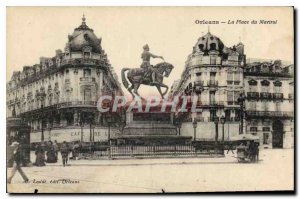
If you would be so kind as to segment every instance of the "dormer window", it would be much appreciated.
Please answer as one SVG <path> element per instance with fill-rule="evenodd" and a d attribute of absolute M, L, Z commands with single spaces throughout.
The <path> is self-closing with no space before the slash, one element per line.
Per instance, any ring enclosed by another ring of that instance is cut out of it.
<path fill-rule="evenodd" d="M 248 81 L 249 85 L 254 86 L 258 85 L 257 84 L 257 81 L 253 79 L 252 79 Z"/>
<path fill-rule="evenodd" d="M 266 80 L 262 80 L 264 81 L 261 81 L 261 85 L 264 86 L 269 86 L 270 82 Z"/>
<path fill-rule="evenodd" d="M 83 76 L 86 77 L 90 77 L 91 75 L 91 69 L 84 69 L 84 72 Z"/>
<path fill-rule="evenodd" d="M 210 50 L 216 50 L 216 43 L 211 43 L 210 46 Z"/>
<path fill-rule="evenodd" d="M 66 49 L 65 47 L 65 58 L 68 58 L 66 59 L 71 58 L 70 51 L 71 50 L 67 47 Z"/>
<path fill-rule="evenodd" d="M 202 51 L 204 50 L 204 44 L 199 44 L 199 48 L 201 52 Z"/>
<path fill-rule="evenodd" d="M 88 59 L 91 58 L 91 54 L 92 48 L 90 46 L 87 46 L 83 47 L 82 51 L 83 49 L 83 55 L 84 59 Z"/>
<path fill-rule="evenodd" d="M 89 52 L 84 52 L 84 58 L 86 59 L 90 58 L 90 54 L 92 53 Z"/>
<path fill-rule="evenodd" d="M 281 87 L 282 86 L 282 82 L 281 82 L 278 80 L 273 83 L 275 87 Z"/>

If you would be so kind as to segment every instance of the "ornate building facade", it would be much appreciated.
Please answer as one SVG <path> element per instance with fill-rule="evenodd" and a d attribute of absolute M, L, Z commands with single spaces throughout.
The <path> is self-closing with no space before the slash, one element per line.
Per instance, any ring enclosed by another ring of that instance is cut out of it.
<path fill-rule="evenodd" d="M 196 140 L 201 140 L 222 139 L 226 140 L 231 136 L 236 136 L 239 132 L 240 110 L 237 99 L 241 91 L 243 91 L 243 69 L 245 62 L 244 46 L 241 42 L 230 48 L 226 47 L 220 39 L 209 32 L 207 34 L 199 38 L 193 48 L 193 52 L 188 57 L 181 78 L 172 88 L 171 93 L 171 97 L 185 95 L 198 97 L 197 108 L 203 110 L 197 113 L 179 113 L 175 116 L 182 122 L 182 127 L 181 131 L 182 135 L 188 135 L 194 137 L 192 121 L 197 121 L 196 136 Z M 215 118 L 221 118 L 221 115 L 225 117 L 227 122 L 224 127 L 218 123 L 215 125 Z M 218 130 L 218 136 L 215 131 L 216 127 Z M 224 128 L 224 137 L 223 135 Z"/>
<path fill-rule="evenodd" d="M 290 148 L 294 146 L 294 88 L 293 65 L 284 65 L 279 59 L 274 61 L 254 62 L 247 62 L 247 66 L 244 73 L 245 77 L 245 90 L 247 98 L 246 102 L 247 124 L 247 132 L 256 135 L 260 136 L 260 144 L 265 148 Z"/>
<path fill-rule="evenodd" d="M 250 133 L 259 136 L 260 140 L 260 145 L 266 148 L 288 148 L 293 147 L 294 135 L 294 80 L 293 75 L 294 69 L 294 65 L 283 64 L 281 61 L 250 61 L 246 63 L 246 56 L 244 53 L 244 45 L 240 42 L 231 48 L 227 48 L 219 38 L 209 33 L 199 38 L 187 60 L 180 80 L 174 83 L 170 92 L 170 97 L 185 95 L 191 96 L 198 95 L 198 102 L 197 107 L 202 110 L 197 113 L 180 113 L 176 114 L 177 120 L 182 122 L 181 128 L 181 134 L 196 137 L 196 140 L 228 140 L 242 132 Z M 245 101 L 241 104 L 238 100 L 241 93 L 246 95 Z M 193 130 L 193 121 L 198 121 L 194 133 Z M 245 121 L 242 123 L 240 118 L 245 118 Z"/>
<path fill-rule="evenodd" d="M 24 66 L 22 71 L 14 72 L 11 79 L 7 84 L 7 117 L 20 117 L 24 119 L 31 128 L 30 139 L 32 143 L 39 142 L 42 140 L 57 140 L 58 142 L 67 141 L 107 141 L 107 124 L 106 117 L 97 111 L 97 101 L 102 94 L 119 95 L 123 95 L 121 88 L 116 75 L 107 57 L 107 55 L 101 46 L 101 39 L 96 36 L 93 30 L 86 25 L 85 18 L 83 16 L 81 25 L 74 30 L 73 34 L 68 36 L 68 41 L 64 50 L 65 51 L 57 50 L 55 56 L 50 58 L 40 57 L 40 63 L 32 66 Z M 120 115 L 114 115 L 112 120 L 117 121 L 121 120 Z M 118 133 L 118 127 L 114 126 L 111 133 Z"/>

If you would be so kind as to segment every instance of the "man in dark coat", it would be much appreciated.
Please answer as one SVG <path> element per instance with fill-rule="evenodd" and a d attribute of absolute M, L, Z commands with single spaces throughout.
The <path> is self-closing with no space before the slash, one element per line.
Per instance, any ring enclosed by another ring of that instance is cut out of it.
<path fill-rule="evenodd" d="M 60 149 L 61 154 L 63 163 L 63 166 L 66 166 L 67 165 L 69 150 L 69 148 L 66 142 L 64 141 Z"/>
<path fill-rule="evenodd" d="M 24 182 L 28 182 L 29 180 L 27 176 L 25 174 L 21 167 L 21 164 L 23 160 L 22 153 L 22 146 L 16 141 L 15 141 L 9 146 L 13 148 L 13 153 L 11 158 L 13 158 L 13 167 L 11 173 L 11 174 L 7 180 L 7 183 L 10 184 L 12 179 L 16 173 L 18 171 L 22 177 L 24 181 Z"/>

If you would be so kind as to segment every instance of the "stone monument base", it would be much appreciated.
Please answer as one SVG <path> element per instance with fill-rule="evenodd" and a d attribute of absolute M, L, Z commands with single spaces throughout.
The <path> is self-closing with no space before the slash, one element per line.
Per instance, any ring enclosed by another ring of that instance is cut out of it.
<path fill-rule="evenodd" d="M 117 145 L 136 145 L 149 146 L 170 145 L 184 145 L 189 144 L 193 141 L 191 136 L 187 136 L 167 135 L 123 135 L 112 139 L 112 142 Z"/>

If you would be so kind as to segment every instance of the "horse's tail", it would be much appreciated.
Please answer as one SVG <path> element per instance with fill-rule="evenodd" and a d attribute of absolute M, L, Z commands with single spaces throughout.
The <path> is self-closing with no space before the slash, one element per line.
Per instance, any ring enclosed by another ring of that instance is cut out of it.
<path fill-rule="evenodd" d="M 125 75 L 125 73 L 127 70 L 131 70 L 128 68 L 123 68 L 121 72 L 122 80 L 122 82 L 125 88 L 127 89 L 129 85 Z"/>

